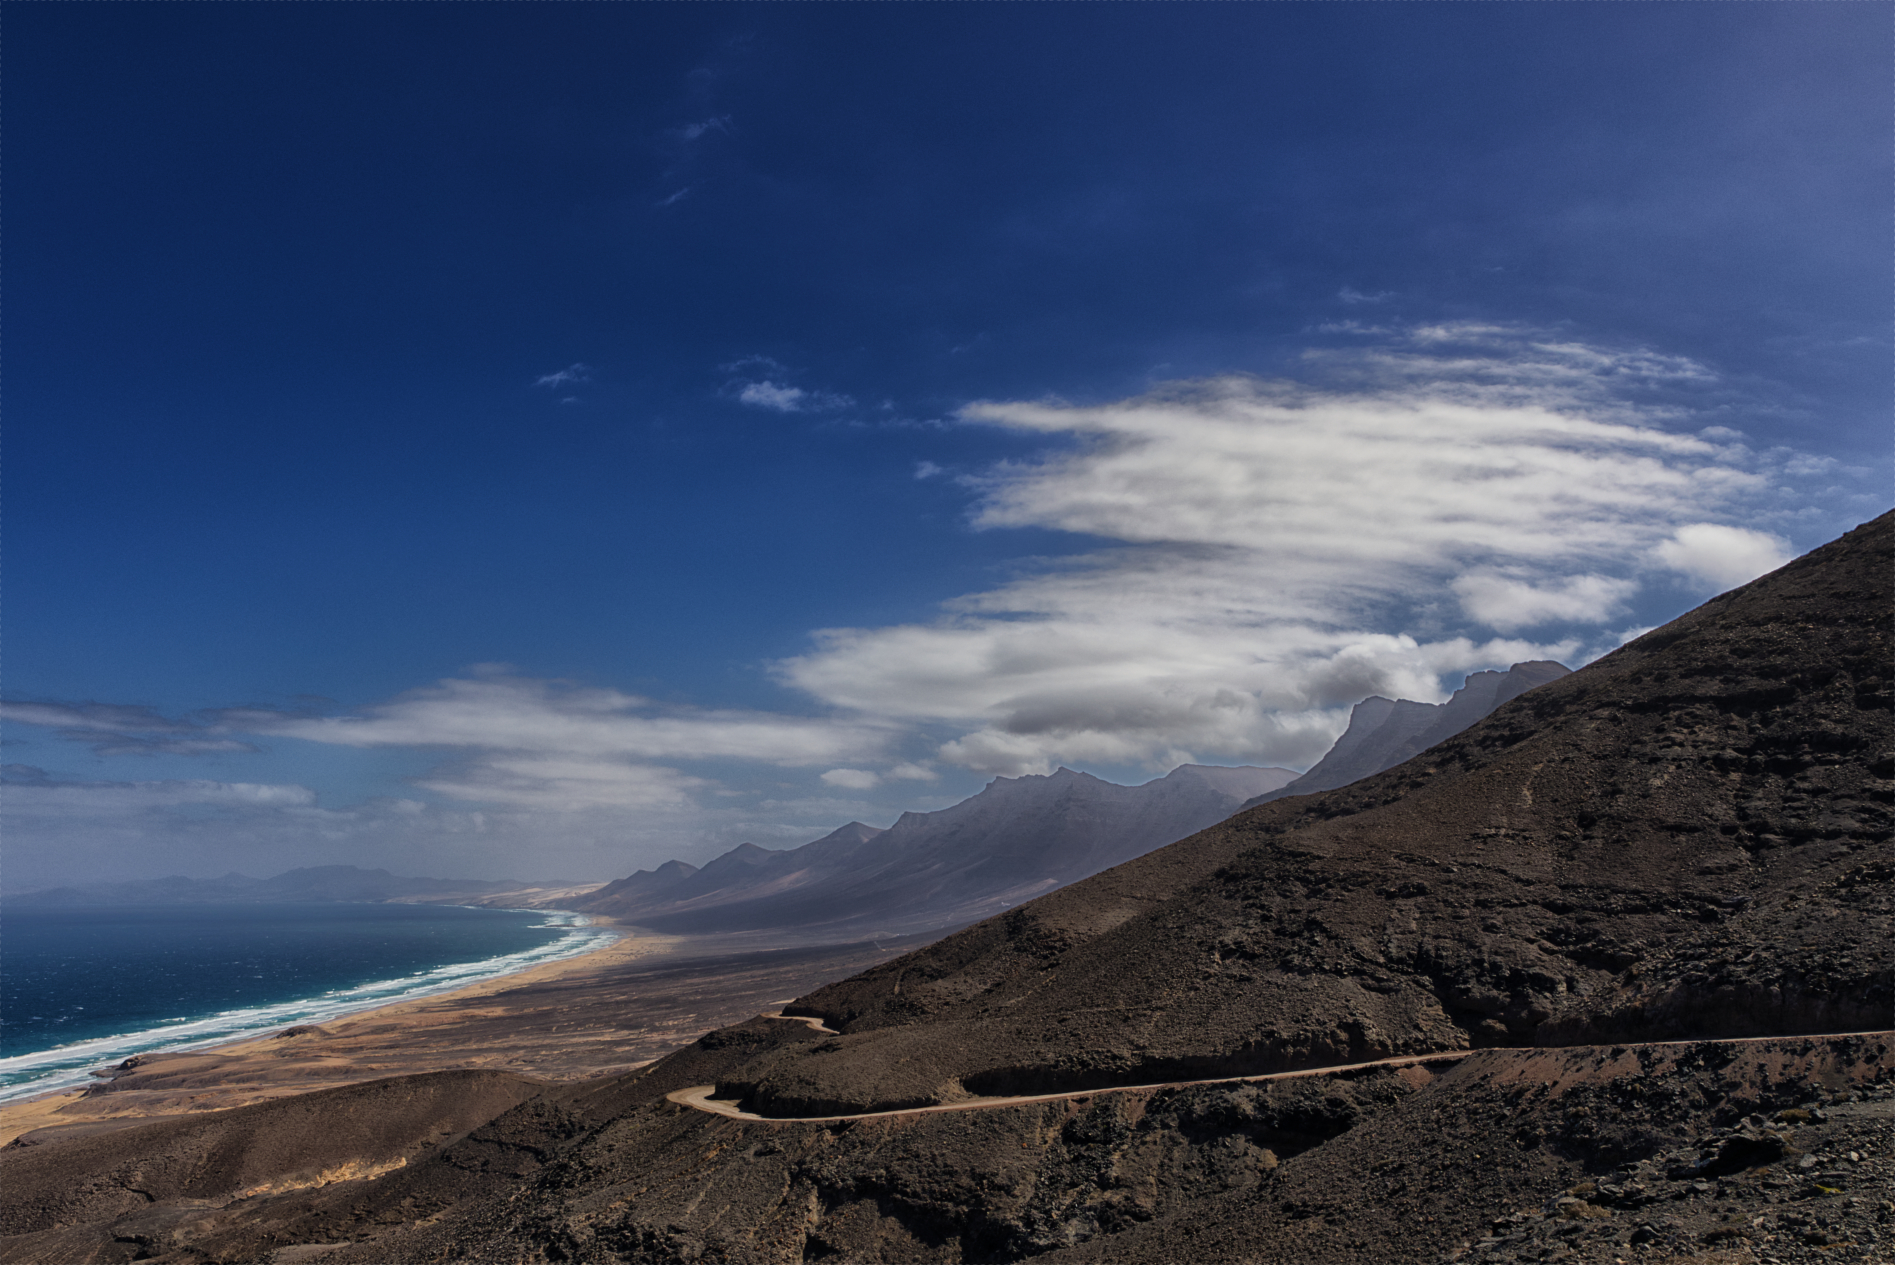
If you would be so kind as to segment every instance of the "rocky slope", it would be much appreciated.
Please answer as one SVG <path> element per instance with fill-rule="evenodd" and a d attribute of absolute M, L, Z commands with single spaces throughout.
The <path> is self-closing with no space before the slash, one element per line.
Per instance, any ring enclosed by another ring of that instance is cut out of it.
<path fill-rule="evenodd" d="M 1137 786 L 1124 786 L 1063 768 L 1051 775 L 998 779 L 967 801 L 933 813 L 906 813 L 887 831 L 854 822 L 811 844 L 777 852 L 745 843 L 697 870 L 675 861 L 615 882 L 569 907 L 668 933 L 699 934 L 776 929 L 814 940 L 856 939 L 867 933 L 899 934 L 960 925 L 999 911 L 1193 833 L 1230 815 L 1248 799 L 1296 777 L 1289 769 L 1183 765 L 1165 777 Z"/>
<path fill-rule="evenodd" d="M 1295 781 L 1250 800 L 1246 808 L 1289 796 L 1337 788 L 1389 769 L 1456 735 L 1524 692 L 1568 674 L 1570 670 L 1553 661 L 1531 661 L 1512 665 L 1507 672 L 1487 671 L 1471 674 L 1449 700 L 1439 705 L 1373 696 L 1354 706 L 1348 728 L 1324 758 Z"/>
<path fill-rule="evenodd" d="M 373 1265 L 423 1261 L 786 1264 L 793 1262 L 1267 1262 L 1288 1265 L 1389 1265 L 1408 1262 L 1847 1262 L 1884 1260 L 1895 1239 L 1888 1185 L 1895 1180 L 1895 1037 L 1482 1051 L 1459 1063 L 1272 1082 L 1128 1091 L 979 1111 L 819 1124 L 741 1122 L 665 1102 L 664 1090 L 708 1078 L 762 1049 L 820 1042 L 802 1026 L 761 1020 L 726 1031 L 640 1075 L 551 1090 L 381 1176 L 256 1196 L 207 1176 L 188 1200 L 164 1191 L 105 1220 L 63 1220 L 40 1201 L 13 1222 L 32 1228 L 0 1241 L 0 1262 L 290 1262 Z M 120 1155 L 89 1173 L 49 1144 L 33 1157 L 43 1169 L 125 1195 L 126 1155 L 141 1139 L 119 1133 Z"/>
<path fill-rule="evenodd" d="M 1888 1025 L 1895 944 L 1891 907 L 1891 522 L 1888 515 L 1778 572 L 1717 599 L 1583 669 L 1524 695 L 1418 759 L 1343 789 L 1275 802 L 803 999 L 798 1008 L 844 1033 L 816 1050 L 758 1060 L 730 1085 L 767 1112 L 910 1105 L 975 1095 L 1265 1071 L 1439 1049 L 1867 1029 Z"/>

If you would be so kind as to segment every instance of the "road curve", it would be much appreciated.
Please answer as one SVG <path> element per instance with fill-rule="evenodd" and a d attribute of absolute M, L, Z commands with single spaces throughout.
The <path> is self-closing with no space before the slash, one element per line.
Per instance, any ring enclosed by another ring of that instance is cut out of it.
<path fill-rule="evenodd" d="M 707 1113 L 749 1122 L 798 1124 L 826 1123 L 988 1109 L 1045 1102 L 1073 1100 L 1103 1094 L 1225 1084 L 1256 1083 L 1318 1076 L 1382 1067 L 1395 1067 L 1458 1061 L 1480 1051 L 1465 1050 L 1403 1056 L 1346 1065 L 1333 1065 L 1267 1074 L 1118 1086 L 1035 1095 L 973 1098 L 952 1103 L 860 1113 L 816 1116 L 766 1116 L 740 1110 L 734 1102 L 712 1099 L 716 1085 L 699 1085 L 676 1090 L 666 1095 L 668 1101 Z M 1659 1048 L 1697 1045 L 1706 1043 L 1737 1044 L 1800 1039 L 1825 1040 L 1856 1036 L 1895 1037 L 1895 1031 L 1875 1030 L 1849 1033 L 1787 1034 L 1742 1038 L 1704 1038 L 1682 1041 L 1599 1043 L 1614 1049 Z M 814 1018 L 774 1014 L 761 1017 L 803 1022 L 820 1032 L 835 1033 Z M 1551 1047 L 1493 1047 L 1533 1053 L 1593 1046 Z"/>
<path fill-rule="evenodd" d="M 746 1121 L 773 1123 L 822 1123 L 998 1108 L 1026 1104 L 1087 1098 L 1098 1094 L 1222 1084 L 1248 1083 L 1317 1076 L 1377 1067 L 1391 1067 L 1459 1060 L 1475 1051 L 1448 1051 L 1344 1065 L 1336 1065 L 1267 1074 L 1108 1087 L 1036 1095 L 973 1098 L 957 1102 L 920 1107 L 841 1115 L 769 1117 L 740 1110 L 734 1103 L 712 1099 L 715 1085 L 694 1086 L 674 1091 L 666 1095 L 669 1101 L 713 1114 Z"/>

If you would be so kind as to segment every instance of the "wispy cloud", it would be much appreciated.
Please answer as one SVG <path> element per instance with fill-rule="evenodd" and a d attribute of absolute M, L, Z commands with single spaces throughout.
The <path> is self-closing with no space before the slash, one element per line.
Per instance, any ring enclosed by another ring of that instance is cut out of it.
<path fill-rule="evenodd" d="M 798 717 L 766 712 L 663 707 L 647 699 L 615 691 L 505 675 L 449 679 L 348 716 L 279 715 L 262 710 L 220 712 L 225 723 L 248 732 L 358 747 L 441 747 L 486 752 L 559 754 L 611 761 L 737 759 L 794 767 L 818 765 L 881 749 L 888 731 L 874 722 Z"/>
<path fill-rule="evenodd" d="M 189 719 L 172 720 L 145 706 L 90 702 L 74 704 L 21 701 L 0 702 L 0 720 L 49 728 L 63 739 L 87 745 L 97 755 L 200 755 L 257 751 L 254 745 L 231 737 L 218 726 Z"/>
<path fill-rule="evenodd" d="M 1393 292 L 1388 291 L 1372 292 L 1363 292 L 1349 286 L 1344 286 L 1338 292 L 1336 297 L 1343 303 L 1353 305 L 1382 303 L 1393 297 Z"/>
<path fill-rule="evenodd" d="M 834 706 L 961 731 L 938 748 L 944 762 L 1014 774 L 1074 761 L 1161 765 L 1193 757 L 1303 764 L 1327 748 L 1351 703 L 1370 693 L 1435 700 L 1458 673 L 1530 657 L 1571 658 L 1667 571 L 1738 584 L 1781 557 L 1780 545 L 1720 520 L 1756 514 L 1780 476 L 1735 441 L 1677 430 L 1676 407 L 1640 403 L 1641 392 L 1716 384 L 1703 365 L 1639 348 L 1603 348 L 1536 330 L 1488 324 L 1423 327 L 1357 352 L 1312 356 L 1313 384 L 1234 378 L 1175 384 L 1111 405 L 993 402 L 968 407 L 963 418 L 1046 437 L 1056 445 L 1036 460 L 1005 462 L 970 481 L 981 496 L 971 518 L 977 529 L 1052 528 L 1099 540 L 1100 550 L 950 603 L 935 622 L 818 632 L 814 650 L 778 665 L 783 680 Z"/>
<path fill-rule="evenodd" d="M 806 393 L 802 389 L 765 380 L 744 384 L 738 392 L 739 401 L 750 406 L 782 412 L 799 412 L 803 410 Z"/>
<path fill-rule="evenodd" d="M 745 375 L 727 384 L 726 391 L 746 406 L 784 413 L 832 412 L 854 407 L 855 401 L 848 395 L 828 391 L 803 389 L 782 380 L 788 373 L 787 367 L 769 357 L 751 356 L 724 366 L 725 371 Z"/>
<path fill-rule="evenodd" d="M 590 382 L 591 368 L 583 363 L 574 363 L 563 369 L 538 377 L 535 381 L 534 386 L 558 389 Z"/>
<path fill-rule="evenodd" d="M 729 134 L 731 130 L 730 123 L 731 115 L 723 114 L 684 124 L 674 130 L 674 135 L 687 142 L 694 142 L 711 133 Z"/>

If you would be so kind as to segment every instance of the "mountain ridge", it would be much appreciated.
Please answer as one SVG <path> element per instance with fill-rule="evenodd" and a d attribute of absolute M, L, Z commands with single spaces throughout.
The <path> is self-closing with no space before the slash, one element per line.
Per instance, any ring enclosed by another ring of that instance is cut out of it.
<path fill-rule="evenodd" d="M 905 812 L 885 831 L 853 822 L 810 844 L 777 852 L 742 845 L 691 873 L 620 880 L 573 904 L 574 909 L 673 934 L 774 930 L 812 936 L 858 936 L 866 932 L 909 933 L 968 923 L 1170 841 L 1226 816 L 1259 789 L 1285 784 L 1296 775 L 1288 769 L 1183 765 L 1162 777 L 1129 788 L 1063 767 L 1051 774 L 995 779 L 972 798 L 933 812 Z"/>
<path fill-rule="evenodd" d="M 1251 799 L 1242 806 L 1246 809 L 1281 798 L 1338 788 L 1393 767 L 1454 736 L 1528 690 L 1568 675 L 1570 670 L 1555 661 L 1540 660 L 1515 663 L 1505 672 L 1488 670 L 1471 674 L 1446 702 L 1437 705 L 1373 695 L 1354 706 L 1348 727 L 1323 758 L 1295 781 Z"/>

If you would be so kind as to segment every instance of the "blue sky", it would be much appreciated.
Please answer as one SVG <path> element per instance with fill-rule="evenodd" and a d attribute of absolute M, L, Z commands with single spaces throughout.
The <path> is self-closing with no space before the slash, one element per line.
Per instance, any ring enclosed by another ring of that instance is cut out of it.
<path fill-rule="evenodd" d="M 1307 765 L 1369 692 L 1439 699 L 1469 671 L 1545 654 L 1575 664 L 1887 508 L 1891 348 L 1890 9 L 1879 5 L 1281 5 L 11 5 L 6 10 L 6 885 L 343 861 L 421 873 L 599 878 L 752 840 L 777 847 L 965 797 L 989 778 L 1070 766 L 1133 781 L 1186 761 Z"/>

